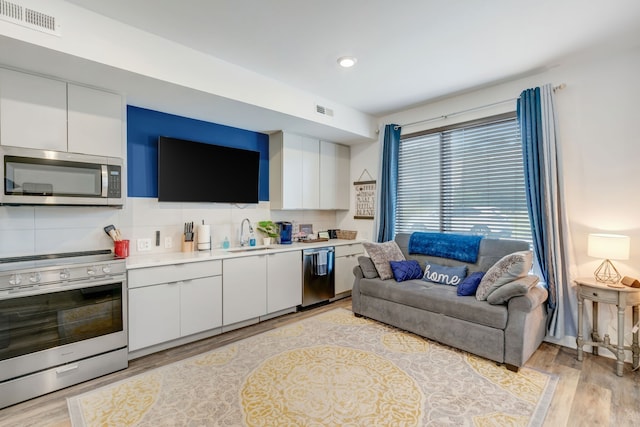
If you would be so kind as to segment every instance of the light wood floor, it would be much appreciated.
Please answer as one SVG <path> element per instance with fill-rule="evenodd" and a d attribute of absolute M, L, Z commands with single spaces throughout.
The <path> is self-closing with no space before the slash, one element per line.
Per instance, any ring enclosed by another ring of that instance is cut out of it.
<path fill-rule="evenodd" d="M 544 342 L 529 361 L 526 366 L 558 375 L 559 381 L 551 406 L 545 421 L 545 426 L 640 426 L 640 372 L 631 370 L 631 365 L 625 364 L 624 377 L 615 376 L 615 360 L 605 357 L 586 354 L 582 363 L 576 360 L 576 350 L 549 344 Z M 30 426 L 65 427 L 70 426 L 66 402 L 67 398 L 166 364 L 174 362 L 283 325 L 338 307 L 351 308 L 351 302 L 349 298 L 331 304 L 273 319 L 248 327 L 130 361 L 128 369 L 77 385 L 0 410 L 0 426 Z"/>

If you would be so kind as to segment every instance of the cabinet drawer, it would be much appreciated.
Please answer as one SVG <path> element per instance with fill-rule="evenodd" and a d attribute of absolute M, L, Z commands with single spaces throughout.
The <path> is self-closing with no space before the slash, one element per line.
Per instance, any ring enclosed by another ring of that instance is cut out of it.
<path fill-rule="evenodd" d="M 169 283 L 193 279 L 202 277 L 220 275 L 222 274 L 222 261 L 218 260 L 210 261 L 183 263 L 147 268 L 135 269 L 128 271 L 128 287 L 133 288 L 163 283 Z"/>
<path fill-rule="evenodd" d="M 618 292 L 614 290 L 594 289 L 595 288 L 582 287 L 580 293 L 580 295 L 586 299 L 598 302 L 613 304 L 617 304 L 618 300 Z"/>
<path fill-rule="evenodd" d="M 338 257 L 346 256 L 350 255 L 363 254 L 364 250 L 362 244 L 358 243 L 359 244 L 340 245 L 335 247 L 335 256 Z"/>

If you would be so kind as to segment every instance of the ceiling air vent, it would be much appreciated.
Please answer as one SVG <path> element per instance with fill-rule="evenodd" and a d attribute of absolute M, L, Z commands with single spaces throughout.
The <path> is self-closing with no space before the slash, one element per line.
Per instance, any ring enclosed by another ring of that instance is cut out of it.
<path fill-rule="evenodd" d="M 328 116 L 333 117 L 333 110 L 322 106 L 320 105 L 316 105 L 316 109 L 317 113 Z"/>
<path fill-rule="evenodd" d="M 59 35 L 58 26 L 55 17 L 29 8 L 26 8 L 17 3 L 4 0 L 0 0 L 0 19 L 20 25 L 29 28 L 55 35 Z"/>

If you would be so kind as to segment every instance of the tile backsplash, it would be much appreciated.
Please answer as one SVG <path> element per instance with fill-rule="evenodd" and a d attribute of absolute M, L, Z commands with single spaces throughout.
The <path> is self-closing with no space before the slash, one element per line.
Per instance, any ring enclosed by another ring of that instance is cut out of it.
<path fill-rule="evenodd" d="M 0 206 L 0 257 L 5 257 L 102 249 L 113 249 L 113 243 L 102 229 L 111 223 L 122 232 L 123 238 L 131 240 L 130 255 L 137 255 L 136 240 L 142 238 L 152 239 L 152 250 L 146 253 L 175 252 L 180 250 L 184 222 L 211 224 L 212 247 L 219 247 L 226 236 L 234 247 L 239 244 L 240 225 L 244 218 L 248 218 L 254 227 L 260 220 L 288 221 L 313 224 L 314 232 L 336 227 L 336 213 L 332 211 L 271 211 L 269 202 L 248 205 L 210 204 L 159 203 L 156 198 L 128 198 L 123 209 L 96 207 Z M 173 248 L 165 248 L 165 237 L 171 237 Z M 160 230 L 160 246 L 155 246 L 155 232 Z"/>

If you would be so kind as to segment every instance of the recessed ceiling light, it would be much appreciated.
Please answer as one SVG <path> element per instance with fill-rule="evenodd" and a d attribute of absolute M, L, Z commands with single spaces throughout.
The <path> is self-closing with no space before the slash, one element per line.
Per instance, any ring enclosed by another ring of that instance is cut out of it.
<path fill-rule="evenodd" d="M 337 61 L 340 66 L 344 68 L 349 68 L 355 65 L 357 61 L 358 60 L 354 57 L 349 56 L 345 56 L 343 57 L 339 57 Z"/>

